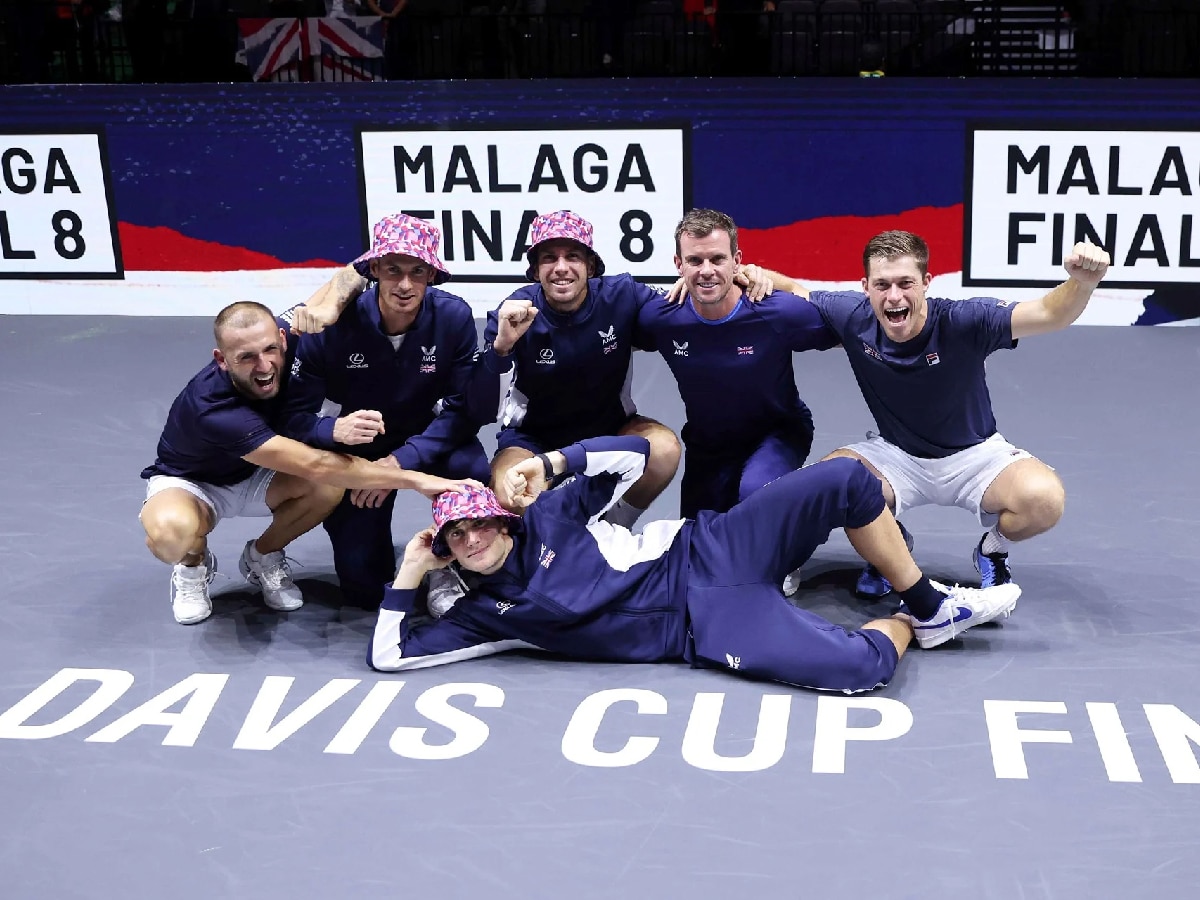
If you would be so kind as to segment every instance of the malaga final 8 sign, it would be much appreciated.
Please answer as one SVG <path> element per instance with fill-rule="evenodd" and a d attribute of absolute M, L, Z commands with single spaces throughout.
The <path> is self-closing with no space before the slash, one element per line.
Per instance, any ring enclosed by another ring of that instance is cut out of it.
<path fill-rule="evenodd" d="M 74 133 L 0 133 L 0 278 L 119 278 L 123 275 L 104 144 L 99 130 Z"/>
<path fill-rule="evenodd" d="M 371 224 L 398 210 L 431 221 L 443 231 L 442 255 L 456 280 L 464 282 L 516 282 L 523 281 L 530 223 L 538 214 L 569 208 L 594 223 L 596 247 L 610 273 L 627 272 L 646 280 L 675 281 L 674 228 L 690 204 L 689 127 L 669 125 L 648 127 L 557 127 L 532 129 L 446 128 L 435 130 L 363 130 L 358 133 L 364 237 L 369 244 Z"/>

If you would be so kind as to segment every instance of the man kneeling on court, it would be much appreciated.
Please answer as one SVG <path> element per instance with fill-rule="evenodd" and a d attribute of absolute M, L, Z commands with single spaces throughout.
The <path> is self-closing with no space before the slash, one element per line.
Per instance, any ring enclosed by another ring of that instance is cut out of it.
<path fill-rule="evenodd" d="M 1009 614 L 1021 592 L 1014 583 L 982 589 L 945 588 L 921 574 L 885 504 L 879 481 L 858 460 L 838 459 L 792 471 L 723 513 L 700 512 L 696 519 L 652 522 L 637 536 L 600 518 L 641 475 L 650 449 L 644 437 L 593 438 L 515 464 L 499 487 L 508 506 L 525 509 L 522 517 L 509 514 L 489 489 L 471 489 L 434 500 L 434 525 L 417 533 L 407 545 L 394 582 L 386 592 L 367 657 L 372 668 L 387 671 L 435 665 L 514 649 L 541 650 L 571 659 L 622 662 L 686 661 L 695 666 L 728 668 L 746 676 L 807 687 L 854 692 L 886 685 L 914 634 L 922 648 L 944 643 L 970 627 Z M 848 631 L 786 601 L 777 586 L 840 526 L 854 547 L 898 585 L 905 612 Z M 469 592 L 439 620 L 413 618 L 417 586 L 426 572 L 451 561 L 462 570 Z M 544 491 L 548 483 L 571 473 L 580 477 L 554 491 Z"/>
<path fill-rule="evenodd" d="M 282 415 L 282 387 L 290 366 L 286 320 L 277 320 L 268 308 L 255 302 L 237 302 L 220 311 L 214 323 L 215 358 L 193 378 L 174 401 L 158 445 L 156 462 L 141 472 L 149 482 L 140 517 L 153 555 L 172 566 L 171 598 L 174 616 L 181 625 L 204 621 L 213 611 L 207 587 L 216 571 L 216 560 L 207 545 L 207 537 L 220 519 L 237 516 L 271 516 L 271 523 L 259 538 L 246 543 L 238 566 L 247 580 L 261 589 L 267 606 L 280 611 L 299 609 L 304 599 L 292 581 L 283 550 L 293 540 L 318 525 L 338 504 L 345 489 L 415 489 L 430 497 L 480 483 L 456 481 L 317 449 L 275 433 L 274 422 Z"/>

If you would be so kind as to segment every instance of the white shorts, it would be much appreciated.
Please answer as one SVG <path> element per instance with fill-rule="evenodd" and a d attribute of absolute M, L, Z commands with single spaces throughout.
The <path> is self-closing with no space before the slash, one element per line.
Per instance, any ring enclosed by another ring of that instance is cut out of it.
<path fill-rule="evenodd" d="M 219 486 L 166 475 L 154 475 L 147 482 L 146 500 L 167 489 L 178 488 L 186 491 L 201 500 L 214 512 L 216 522 L 226 518 L 241 517 L 268 517 L 273 514 L 266 501 L 266 494 L 275 474 L 274 470 L 258 468 L 250 477 L 236 484 Z"/>
<path fill-rule="evenodd" d="M 982 510 L 983 495 L 999 473 L 1016 461 L 1033 457 L 1027 452 L 1014 446 L 997 433 L 979 444 L 943 458 L 923 458 L 910 455 L 873 432 L 868 432 L 866 441 L 843 447 L 862 457 L 884 476 L 895 494 L 895 514 L 897 519 L 904 510 L 924 505 L 933 505 L 963 508 L 973 513 L 984 527 L 991 528 L 998 520 L 998 515 Z"/>

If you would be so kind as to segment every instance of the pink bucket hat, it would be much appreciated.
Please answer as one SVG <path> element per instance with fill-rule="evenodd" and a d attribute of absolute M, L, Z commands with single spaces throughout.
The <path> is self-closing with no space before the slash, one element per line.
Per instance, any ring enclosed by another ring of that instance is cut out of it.
<path fill-rule="evenodd" d="M 502 507 L 492 490 L 486 487 L 478 488 L 467 485 L 465 492 L 446 491 L 433 500 L 433 522 L 436 532 L 432 545 L 432 552 L 439 557 L 448 557 L 453 555 L 446 542 L 443 532 L 448 524 L 462 520 L 493 518 L 507 519 L 510 533 L 518 532 L 521 518 Z"/>
<path fill-rule="evenodd" d="M 527 253 L 528 268 L 526 274 L 526 279 L 537 282 L 536 251 L 539 245 L 547 241 L 557 239 L 566 239 L 576 242 L 591 252 L 595 262 L 594 277 L 602 275 L 604 271 L 604 264 L 602 258 L 593 250 L 593 225 L 577 214 L 567 210 L 563 210 L 537 216 L 531 224 L 530 239 L 530 247 Z"/>
<path fill-rule="evenodd" d="M 403 254 L 419 259 L 437 270 L 431 283 L 440 284 L 449 280 L 451 276 L 445 264 L 439 257 L 438 253 L 441 236 L 439 228 L 424 220 L 401 213 L 385 217 L 375 224 L 371 249 L 352 262 L 352 266 L 364 277 L 370 277 L 369 261 L 390 254 Z"/>

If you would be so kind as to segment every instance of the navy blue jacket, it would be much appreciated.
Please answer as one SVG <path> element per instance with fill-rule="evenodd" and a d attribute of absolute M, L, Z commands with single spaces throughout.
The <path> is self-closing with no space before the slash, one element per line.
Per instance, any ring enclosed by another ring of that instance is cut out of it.
<path fill-rule="evenodd" d="M 543 493 L 525 512 L 509 555 L 497 573 L 467 580 L 473 586 L 440 620 L 413 617 L 416 591 L 387 588 L 366 660 L 375 670 L 388 671 L 433 666 L 515 649 L 538 649 L 574 659 L 626 662 L 683 661 L 687 642 L 686 609 L 689 519 L 649 523 L 639 536 L 599 519 L 642 474 L 650 444 L 641 437 L 592 438 L 566 447 L 567 471 L 580 475 L 573 482 Z"/>
<path fill-rule="evenodd" d="M 397 350 L 382 329 L 375 285 L 366 291 L 332 326 L 317 334 L 302 335 L 290 378 L 285 424 L 287 436 L 320 448 L 376 459 L 391 452 L 404 469 L 426 470 L 452 450 L 475 437 L 481 426 L 494 419 L 495 409 L 469 410 L 465 394 L 477 352 L 477 334 L 471 309 L 463 299 L 432 287 L 427 290 L 416 318 Z M 378 410 L 384 417 L 385 433 L 368 444 L 346 446 L 333 441 L 333 426 L 338 415 L 364 409 Z"/>

